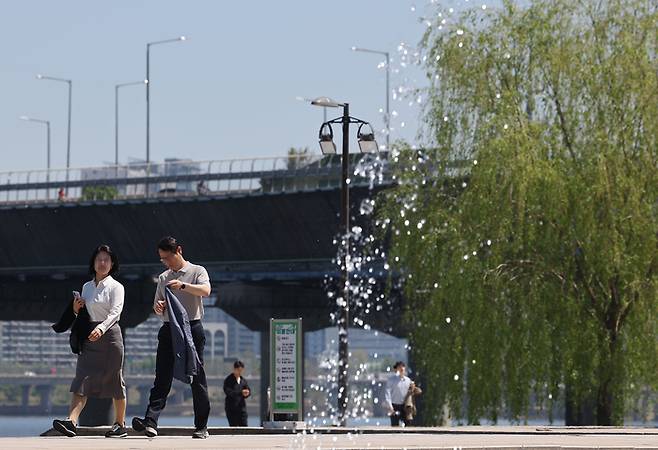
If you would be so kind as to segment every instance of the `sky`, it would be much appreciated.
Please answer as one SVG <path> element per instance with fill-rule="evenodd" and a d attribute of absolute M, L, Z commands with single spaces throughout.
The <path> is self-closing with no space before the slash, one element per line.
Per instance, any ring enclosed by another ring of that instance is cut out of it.
<path fill-rule="evenodd" d="M 114 161 L 114 85 L 145 79 L 145 43 L 185 35 L 186 41 L 151 48 L 151 161 L 161 161 L 165 158 L 185 158 L 203 160 L 283 156 L 290 147 L 307 147 L 318 154 L 317 133 L 322 121 L 322 110 L 295 99 L 325 95 L 350 103 L 351 114 L 373 123 L 378 130 L 384 127 L 380 109 L 385 107 L 385 69 L 378 67 L 384 57 L 351 51 L 352 45 L 392 52 L 391 91 L 400 86 L 422 86 L 427 84 L 419 67 L 400 68 L 399 44 L 416 47 L 426 27 L 418 18 L 434 8 L 429 1 L 389 0 L 336 0 L 329 2 L 306 0 L 199 1 L 139 0 L 0 0 L 0 150 L 1 156 L 0 171 L 39 169 L 46 167 L 45 129 L 38 124 L 19 120 L 22 115 L 52 121 L 52 168 L 64 168 L 66 150 L 67 84 L 34 78 L 39 73 L 73 80 L 71 167 L 91 167 Z M 131 85 L 120 90 L 119 161 L 145 157 L 145 87 Z M 392 120 L 392 137 L 414 142 L 419 121 L 420 108 L 408 105 L 410 98 L 390 102 L 397 115 Z M 339 116 L 339 110 L 332 110 L 330 116 Z"/>

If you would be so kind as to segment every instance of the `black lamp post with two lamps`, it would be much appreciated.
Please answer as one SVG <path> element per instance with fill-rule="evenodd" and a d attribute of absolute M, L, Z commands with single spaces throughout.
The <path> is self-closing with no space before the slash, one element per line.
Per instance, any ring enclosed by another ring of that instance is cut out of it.
<path fill-rule="evenodd" d="M 341 183 L 341 225 L 340 230 L 342 237 L 341 243 L 344 247 L 343 256 L 341 263 L 342 281 L 342 299 L 338 323 L 339 329 L 338 358 L 338 420 L 341 427 L 346 425 L 346 412 L 349 399 L 348 392 L 348 356 L 348 333 L 350 309 L 349 304 L 349 272 L 348 267 L 350 259 L 349 234 L 350 226 L 349 203 L 349 124 L 359 124 L 357 135 L 360 151 L 364 153 L 373 153 L 379 151 L 372 126 L 367 122 L 349 115 L 349 104 L 337 102 L 327 97 L 318 97 L 310 104 L 327 108 L 343 107 L 343 113 L 341 117 L 324 122 L 320 128 L 319 135 L 319 143 L 323 154 L 336 154 L 336 146 L 333 141 L 333 133 L 332 124 L 342 124 L 342 160 Z"/>

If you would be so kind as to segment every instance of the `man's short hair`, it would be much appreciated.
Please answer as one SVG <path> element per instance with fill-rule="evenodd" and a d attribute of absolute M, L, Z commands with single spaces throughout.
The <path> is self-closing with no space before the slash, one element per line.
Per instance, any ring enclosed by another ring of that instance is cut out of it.
<path fill-rule="evenodd" d="M 393 369 L 397 369 L 401 367 L 406 367 L 406 364 L 402 361 L 398 361 L 394 364 Z"/>
<path fill-rule="evenodd" d="M 236 360 L 234 363 L 233 367 L 237 369 L 238 368 L 243 368 L 245 367 L 243 362 L 239 360 Z"/>
<path fill-rule="evenodd" d="M 171 236 L 166 236 L 161 239 L 158 243 L 157 248 L 164 251 L 168 251 L 172 253 L 177 253 L 178 247 L 181 247 L 182 251 L 182 244 L 176 240 L 177 239 Z"/>

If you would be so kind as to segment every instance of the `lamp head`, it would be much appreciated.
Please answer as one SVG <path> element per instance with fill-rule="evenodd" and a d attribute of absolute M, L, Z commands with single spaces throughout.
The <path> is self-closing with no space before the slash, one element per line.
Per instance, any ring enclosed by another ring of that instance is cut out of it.
<path fill-rule="evenodd" d="M 320 129 L 319 134 L 319 142 L 322 153 L 326 155 L 329 154 L 336 154 L 336 147 L 333 141 L 333 131 L 330 123 L 323 123 Z"/>
<path fill-rule="evenodd" d="M 374 131 L 372 127 L 369 123 L 362 123 L 359 127 L 357 134 L 357 137 L 360 150 L 363 153 L 372 153 L 377 152 L 379 148 L 375 139 Z"/>
<path fill-rule="evenodd" d="M 322 97 L 318 97 L 311 101 L 311 104 L 316 106 L 329 107 L 335 108 L 336 107 L 341 107 L 345 105 L 343 104 L 338 102 L 328 97 L 324 96 Z"/>

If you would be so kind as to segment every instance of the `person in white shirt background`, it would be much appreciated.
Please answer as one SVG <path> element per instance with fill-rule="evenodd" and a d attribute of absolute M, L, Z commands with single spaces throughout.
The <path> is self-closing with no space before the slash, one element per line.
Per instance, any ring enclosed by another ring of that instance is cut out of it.
<path fill-rule="evenodd" d="M 385 392 L 385 405 L 388 409 L 388 413 L 391 420 L 391 426 L 399 426 L 401 421 L 406 426 L 410 425 L 405 418 L 404 405 L 406 397 L 409 391 L 415 387 L 414 383 L 410 378 L 406 376 L 406 366 L 404 362 L 398 360 L 393 367 L 395 373 L 387 381 Z"/>
<path fill-rule="evenodd" d="M 90 317 L 91 334 L 84 340 L 76 365 L 76 374 L 71 386 L 72 397 L 69 414 L 67 420 L 53 420 L 53 427 L 62 434 L 71 437 L 76 435 L 78 418 L 84 407 L 88 397 L 112 398 L 115 410 L 115 423 L 105 436 L 110 437 L 127 437 L 127 430 L 125 426 L 126 398 L 126 390 L 122 372 L 124 353 L 122 333 L 118 323 L 124 304 L 124 286 L 112 277 L 119 269 L 118 259 L 108 245 L 100 245 L 93 251 L 89 264 L 89 272 L 94 278 L 83 285 L 81 296 L 74 295 L 72 307 L 76 315 L 85 307 Z"/>

